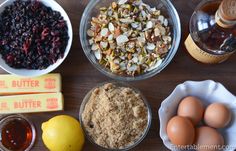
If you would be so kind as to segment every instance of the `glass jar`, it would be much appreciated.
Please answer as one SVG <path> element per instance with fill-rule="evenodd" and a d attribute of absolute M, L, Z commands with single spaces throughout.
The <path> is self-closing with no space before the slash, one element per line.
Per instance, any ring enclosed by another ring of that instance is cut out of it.
<path fill-rule="evenodd" d="M 13 114 L 11 115 L 5 115 L 0 118 L 0 128 L 1 132 L 0 141 L 0 150 L 9 151 L 20 151 L 18 150 L 25 151 L 29 151 L 32 147 L 35 141 L 36 135 L 36 131 L 34 126 L 31 121 L 28 120 L 25 116 L 17 114 Z"/>

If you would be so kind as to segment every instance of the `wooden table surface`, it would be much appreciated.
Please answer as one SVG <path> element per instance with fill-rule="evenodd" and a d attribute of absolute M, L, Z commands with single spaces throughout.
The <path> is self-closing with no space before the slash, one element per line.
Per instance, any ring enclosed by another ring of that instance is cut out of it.
<path fill-rule="evenodd" d="M 168 150 L 163 144 L 159 136 L 159 121 L 157 113 L 161 103 L 173 90 L 177 85 L 187 80 L 192 80 L 197 81 L 211 79 L 220 82 L 228 88 L 232 93 L 236 93 L 236 55 L 234 55 L 227 61 L 218 65 L 207 65 L 199 63 L 191 58 L 189 54 L 187 53 L 183 43 L 188 34 L 188 22 L 193 11 L 196 6 L 201 0 L 172 0 L 180 16 L 182 25 L 182 39 L 181 44 L 176 55 L 170 64 L 159 74 L 147 80 L 129 83 L 133 86 L 141 90 L 141 91 L 146 97 L 152 107 L 153 119 L 151 128 L 145 140 L 137 147 L 132 150 L 137 151 L 161 151 Z M 41 123 L 56 115 L 63 114 L 71 115 L 77 118 L 79 117 L 79 108 L 85 94 L 97 84 L 111 79 L 102 74 L 92 66 L 83 53 L 79 39 L 79 25 L 82 13 L 89 0 L 57 0 L 59 4 L 61 4 L 68 14 L 72 22 L 73 26 L 74 36 L 73 45 L 70 53 L 63 64 L 56 70 L 53 72 L 61 73 L 63 80 L 63 92 L 65 100 L 65 111 L 61 112 L 48 113 L 30 114 L 28 115 L 32 120 L 36 126 L 37 130 L 37 139 L 32 151 L 45 151 L 47 150 L 44 145 L 41 138 Z M 87 140 L 83 151 L 98 151 L 98 149 L 88 142 Z M 2 70 L 0 68 L 0 73 L 7 73 Z M 0 0 L 1 3 L 4 0 Z"/>

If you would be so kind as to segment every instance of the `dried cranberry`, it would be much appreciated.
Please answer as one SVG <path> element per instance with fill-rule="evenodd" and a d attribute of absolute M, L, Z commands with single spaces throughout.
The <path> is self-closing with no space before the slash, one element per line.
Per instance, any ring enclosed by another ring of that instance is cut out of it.
<path fill-rule="evenodd" d="M 7 55 L 6 60 L 7 58 L 7 62 L 12 63 L 14 59 L 15 58 L 11 55 Z"/>
<path fill-rule="evenodd" d="M 23 45 L 23 50 L 25 53 L 26 55 L 28 52 L 29 48 L 31 44 L 31 40 L 27 39 L 25 43 Z"/>

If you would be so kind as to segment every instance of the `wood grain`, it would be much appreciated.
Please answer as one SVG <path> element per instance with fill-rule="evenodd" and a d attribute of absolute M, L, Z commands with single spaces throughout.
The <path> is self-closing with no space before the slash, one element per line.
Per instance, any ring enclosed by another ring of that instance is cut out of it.
<path fill-rule="evenodd" d="M 227 61 L 218 65 L 207 65 L 199 63 L 192 59 L 184 47 L 183 43 L 188 34 L 188 22 L 193 11 L 193 10 L 200 1 L 201 0 L 172 0 L 180 16 L 182 25 L 182 41 L 177 53 L 173 60 L 166 68 L 166 69 L 156 76 L 147 80 L 136 82 L 132 82 L 129 84 L 139 89 L 147 98 L 152 108 L 153 116 L 152 126 L 145 140 L 137 147 L 132 150 L 137 151 L 163 151 L 167 150 L 159 136 L 159 121 L 157 113 L 161 103 L 173 90 L 177 85 L 187 80 L 197 80 L 195 81 L 211 79 L 220 82 L 228 88 L 232 93 L 236 92 L 236 55 L 234 55 Z M 41 137 L 41 123 L 58 114 L 66 114 L 71 115 L 77 118 L 79 117 L 79 108 L 85 94 L 92 88 L 99 83 L 111 80 L 103 75 L 91 65 L 83 53 L 79 39 L 79 26 L 81 15 L 89 0 L 57 0 L 59 4 L 61 4 L 68 14 L 73 24 L 74 38 L 73 45 L 70 54 L 62 65 L 53 72 L 61 73 L 63 80 L 63 92 L 65 99 L 65 111 L 63 112 L 50 113 L 28 114 L 29 118 L 33 121 L 37 129 L 37 139 L 33 149 L 33 151 L 42 151 L 47 150 L 43 144 Z M 99 151 L 93 145 L 86 141 L 84 151 Z M 5 73 L 2 69 L 0 73 Z M 0 0 L 1 4 L 4 0 Z"/>

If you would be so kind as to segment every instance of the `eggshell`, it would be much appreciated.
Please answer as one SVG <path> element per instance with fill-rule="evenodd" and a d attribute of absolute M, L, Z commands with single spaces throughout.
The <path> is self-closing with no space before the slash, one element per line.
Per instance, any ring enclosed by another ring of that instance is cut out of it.
<path fill-rule="evenodd" d="M 210 105 L 206 108 L 206 110 L 204 116 L 204 120 L 207 125 L 214 128 L 222 128 L 226 126 L 230 123 L 231 119 L 231 112 L 224 104 L 220 103 L 214 103 Z"/>
<path fill-rule="evenodd" d="M 219 150 L 222 145 L 224 145 L 224 140 L 222 135 L 213 128 L 205 126 L 204 126 L 196 129 L 196 132 L 195 143 L 194 143 L 197 147 L 197 151 L 215 151 Z"/>
<path fill-rule="evenodd" d="M 204 109 L 203 105 L 200 99 L 196 97 L 191 96 L 187 96 L 189 97 L 184 98 L 180 103 L 178 107 L 177 115 L 178 114 L 180 116 L 186 117 L 190 119 L 193 124 L 196 125 L 200 122 L 203 117 Z"/>
<path fill-rule="evenodd" d="M 167 134 L 171 142 L 176 145 L 189 145 L 193 144 L 194 139 L 195 135 L 195 132 L 194 127 L 189 119 L 179 116 L 175 116 L 168 122 L 167 127 Z"/>

